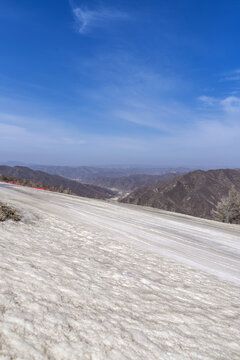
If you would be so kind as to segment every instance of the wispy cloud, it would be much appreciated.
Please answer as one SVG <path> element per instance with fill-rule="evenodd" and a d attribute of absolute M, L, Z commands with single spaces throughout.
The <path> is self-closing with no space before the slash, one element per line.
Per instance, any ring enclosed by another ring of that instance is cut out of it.
<path fill-rule="evenodd" d="M 151 102 L 149 99 L 139 98 L 134 102 L 126 101 L 122 103 L 121 108 L 113 110 L 113 116 L 118 119 L 136 124 L 142 126 L 150 128 L 165 133 L 170 133 L 176 130 L 177 125 L 176 122 L 178 123 L 184 120 L 186 122 L 191 120 L 193 116 L 192 111 L 179 102 L 170 100 L 166 100 L 163 102 L 160 101 L 156 102 Z"/>
<path fill-rule="evenodd" d="M 88 63 L 88 67 L 84 68 L 90 88 L 78 93 L 88 105 L 86 110 L 82 108 L 75 109 L 80 124 L 69 124 L 68 119 L 71 115 L 67 110 L 63 113 L 49 114 L 49 110 L 40 104 L 29 107 L 31 100 L 21 104 L 12 100 L 0 99 L 0 154 L 3 161 L 15 159 L 19 157 L 26 162 L 33 162 L 67 164 L 96 164 L 127 163 L 178 164 L 220 166 L 238 166 L 239 161 L 238 156 L 240 149 L 239 141 L 240 135 L 240 96 L 230 96 L 220 97 L 216 94 L 211 97 L 204 94 L 198 98 L 197 107 L 195 101 L 187 103 L 177 96 L 184 86 L 177 78 L 152 71 L 138 63 L 133 62 L 128 58 L 118 56 L 117 60 L 113 58 L 94 59 L 94 63 Z M 103 131 L 99 128 L 103 123 Z M 94 72 L 97 67 L 99 72 Z M 174 100 L 172 94 L 176 95 Z M 89 127 L 84 124 L 89 123 Z"/>
<path fill-rule="evenodd" d="M 240 69 L 236 69 L 232 71 L 230 71 L 228 72 L 224 74 L 224 76 L 219 80 L 224 81 L 240 81 Z"/>
<path fill-rule="evenodd" d="M 176 124 L 183 120 L 184 122 L 191 121 L 192 116 L 191 109 L 173 98 L 172 94 L 181 93 L 183 87 L 187 88 L 188 84 L 180 79 L 176 76 L 166 74 L 150 69 L 144 64 L 137 62 L 128 54 L 119 52 L 116 54 L 108 54 L 108 56 L 97 56 L 86 64 L 81 64 L 80 71 L 81 76 L 87 74 L 88 83 L 93 85 L 87 94 L 85 89 L 81 96 L 88 96 L 87 101 L 94 102 L 94 117 L 108 119 L 109 123 L 116 124 L 119 126 L 134 127 L 130 124 L 135 124 L 136 131 L 145 131 L 140 127 L 157 130 L 160 132 L 167 132 L 172 131 Z M 97 110 L 100 114 L 95 114 Z"/>
<path fill-rule="evenodd" d="M 18 156 L 26 162 L 54 163 L 63 164 L 88 164 L 121 163 L 121 161 L 132 163 L 160 163 L 183 164 L 183 161 L 189 165 L 205 164 L 215 166 L 233 165 L 238 163 L 240 128 L 239 120 L 240 110 L 240 98 L 234 97 L 215 98 L 214 105 L 209 104 L 198 111 L 191 109 L 192 121 L 184 126 L 173 124 L 176 117 L 183 118 L 186 114 L 186 109 L 176 104 L 167 101 L 164 108 L 156 107 L 148 118 L 148 112 L 144 113 L 144 105 L 131 104 L 135 108 L 133 113 L 129 110 L 124 114 L 116 114 L 116 120 L 124 117 L 127 121 L 134 122 L 140 127 L 145 126 L 163 129 L 163 133 L 156 131 L 150 135 L 145 131 L 137 136 L 132 135 L 96 134 L 67 127 L 56 120 L 48 121 L 48 126 L 43 126 L 45 119 L 30 117 L 14 113 L 6 113 L 0 114 L 0 153 L 3 161 L 16 159 Z M 159 122 L 159 118 L 163 118 L 168 114 L 164 121 Z M 211 107 L 212 112 L 208 113 Z"/>
<path fill-rule="evenodd" d="M 218 100 L 216 98 L 208 96 L 202 95 L 204 96 L 199 96 L 198 99 L 199 100 L 205 105 L 210 106 L 216 105 L 217 102 L 218 104 Z"/>
<path fill-rule="evenodd" d="M 95 28 L 103 28 L 107 26 L 114 21 L 118 21 L 125 20 L 129 19 L 129 15 L 121 11 L 107 8 L 102 8 L 94 10 L 89 10 L 88 8 L 80 7 L 71 8 L 75 19 L 77 31 L 81 34 L 85 34 L 88 33 Z"/>

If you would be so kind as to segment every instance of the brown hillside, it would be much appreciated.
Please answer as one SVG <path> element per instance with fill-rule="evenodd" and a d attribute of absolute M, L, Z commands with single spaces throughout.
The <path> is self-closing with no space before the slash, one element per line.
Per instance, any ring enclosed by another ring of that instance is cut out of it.
<path fill-rule="evenodd" d="M 207 171 L 197 170 L 178 177 L 170 182 L 164 183 L 159 183 L 150 187 L 144 187 L 136 190 L 120 201 L 127 203 L 149 206 L 162 209 L 210 219 L 212 218 L 211 212 L 223 196 L 226 196 L 233 185 L 240 191 L 240 170 L 223 169 L 218 170 L 211 170 Z"/>

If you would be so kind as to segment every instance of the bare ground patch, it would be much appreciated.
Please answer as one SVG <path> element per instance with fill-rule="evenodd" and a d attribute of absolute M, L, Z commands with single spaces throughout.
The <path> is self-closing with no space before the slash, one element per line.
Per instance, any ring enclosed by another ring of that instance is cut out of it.
<path fill-rule="evenodd" d="M 0 222 L 6 221 L 6 220 L 10 219 L 15 221 L 19 221 L 21 220 L 21 216 L 17 210 L 14 207 L 7 204 L 3 203 L 0 202 Z"/>

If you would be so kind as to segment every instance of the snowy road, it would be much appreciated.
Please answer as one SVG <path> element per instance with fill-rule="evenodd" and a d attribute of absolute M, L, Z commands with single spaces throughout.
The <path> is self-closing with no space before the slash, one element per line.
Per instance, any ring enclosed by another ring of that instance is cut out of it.
<path fill-rule="evenodd" d="M 12 203 L 24 213 L 24 221 L 18 224 L 7 222 L 0 225 L 0 359 L 87 359 L 91 360 L 120 359 L 217 359 L 239 359 L 240 349 L 240 227 L 218 223 L 152 209 L 76 197 L 0 184 L 0 200 Z"/>

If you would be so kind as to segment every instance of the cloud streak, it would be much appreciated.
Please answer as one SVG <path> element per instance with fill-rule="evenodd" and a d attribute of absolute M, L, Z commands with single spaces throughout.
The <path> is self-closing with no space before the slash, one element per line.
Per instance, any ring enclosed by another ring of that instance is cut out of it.
<path fill-rule="evenodd" d="M 240 69 L 236 69 L 234 70 L 229 72 L 225 74 L 223 78 L 222 77 L 221 81 L 239 81 L 240 79 Z"/>
<path fill-rule="evenodd" d="M 76 26 L 78 33 L 83 34 L 89 33 L 95 28 L 104 28 L 115 21 L 120 21 L 129 19 L 129 15 L 123 12 L 117 10 L 102 8 L 95 10 L 90 10 L 87 8 L 80 7 L 76 7 L 72 9 L 75 20 Z"/>

